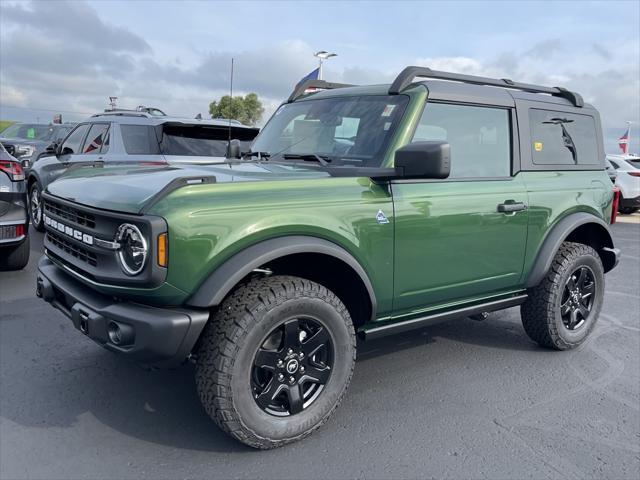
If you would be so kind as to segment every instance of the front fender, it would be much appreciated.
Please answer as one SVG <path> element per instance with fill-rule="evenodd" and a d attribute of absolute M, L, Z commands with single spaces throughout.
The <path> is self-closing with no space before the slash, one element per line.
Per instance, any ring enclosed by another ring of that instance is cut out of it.
<path fill-rule="evenodd" d="M 255 269 L 273 260 L 297 253 L 317 253 L 333 257 L 347 264 L 361 279 L 368 293 L 372 308 L 372 318 L 375 318 L 376 306 L 376 297 L 370 279 L 365 271 L 354 257 L 341 247 L 332 242 L 319 238 L 308 236 L 297 235 L 274 238 L 257 243 L 237 253 L 220 266 L 207 278 L 187 301 L 187 305 L 198 307 L 209 307 L 219 305 L 225 297 L 241 280 Z"/>
<path fill-rule="evenodd" d="M 42 157 L 32 164 L 29 176 L 29 186 L 36 180 L 40 185 L 42 191 L 45 191 L 47 186 L 63 173 L 65 165 L 54 156 L 48 156 L 46 157 Z"/>

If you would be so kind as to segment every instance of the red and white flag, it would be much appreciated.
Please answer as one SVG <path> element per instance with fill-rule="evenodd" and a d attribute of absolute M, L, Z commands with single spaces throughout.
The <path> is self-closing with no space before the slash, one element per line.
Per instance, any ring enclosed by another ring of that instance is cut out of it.
<path fill-rule="evenodd" d="M 628 150 L 629 137 L 630 133 L 630 127 L 628 127 L 624 134 L 619 138 L 619 146 L 623 154 L 627 154 Z"/>

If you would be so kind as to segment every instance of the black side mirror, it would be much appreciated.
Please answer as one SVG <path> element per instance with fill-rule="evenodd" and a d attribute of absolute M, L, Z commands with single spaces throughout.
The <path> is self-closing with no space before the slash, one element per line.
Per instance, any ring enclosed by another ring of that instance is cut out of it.
<path fill-rule="evenodd" d="M 444 179 L 448 177 L 450 173 L 450 143 L 439 141 L 426 141 L 424 142 L 417 142 L 409 144 L 399 149 L 395 153 L 395 167 L 400 178 L 407 178 Z"/>
<path fill-rule="evenodd" d="M 233 158 L 237 159 L 241 158 L 241 145 L 240 141 L 236 139 L 232 139 L 229 143 L 227 150 L 227 158 Z"/>
<path fill-rule="evenodd" d="M 58 144 L 55 142 L 53 142 L 53 143 L 46 147 L 45 152 L 47 154 L 56 155 L 58 152 Z"/>

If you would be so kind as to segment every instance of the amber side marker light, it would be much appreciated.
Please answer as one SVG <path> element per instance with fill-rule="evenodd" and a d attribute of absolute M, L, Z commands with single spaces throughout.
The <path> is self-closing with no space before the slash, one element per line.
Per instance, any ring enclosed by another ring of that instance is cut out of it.
<path fill-rule="evenodd" d="M 168 244 L 167 233 L 163 233 L 157 236 L 157 262 L 159 266 L 163 267 L 167 267 L 168 253 L 167 248 Z"/>

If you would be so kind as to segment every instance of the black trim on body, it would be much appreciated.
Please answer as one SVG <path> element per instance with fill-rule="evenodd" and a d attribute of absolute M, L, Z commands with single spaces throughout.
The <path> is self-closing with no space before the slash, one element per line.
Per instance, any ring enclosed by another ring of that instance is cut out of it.
<path fill-rule="evenodd" d="M 349 84 L 344 84 L 332 82 L 328 82 L 321 80 L 315 80 L 307 80 L 301 83 L 297 84 L 293 91 L 290 95 L 286 102 L 287 103 L 291 103 L 298 99 L 298 98 L 302 96 L 307 88 L 316 88 L 324 90 L 334 89 L 346 87 L 351 87 L 355 85 Z"/>
<path fill-rule="evenodd" d="M 583 212 L 577 212 L 569 215 L 558 222 L 547 235 L 538 251 L 536 258 L 527 278 L 525 287 L 530 288 L 536 286 L 541 282 L 549 270 L 556 254 L 562 244 L 576 228 L 588 224 L 594 224 L 601 228 L 605 235 L 605 243 L 598 253 L 608 262 L 603 262 L 604 266 L 605 272 L 609 271 L 616 266 L 619 255 L 619 250 L 614 248 L 612 237 L 609 227 L 603 220 L 593 215 Z"/>
<path fill-rule="evenodd" d="M 109 295 L 101 294 L 72 277 L 54 264 L 46 256 L 39 260 L 36 289 L 36 295 L 60 311 L 73 322 L 75 328 L 108 350 L 121 354 L 143 365 L 157 367 L 170 367 L 179 365 L 189 356 L 197 340 L 209 317 L 209 310 L 190 309 L 179 307 L 156 307 L 130 302 L 122 302 Z M 109 335 L 109 325 L 115 323 L 124 330 L 131 332 L 131 341 L 124 345 L 115 345 Z"/>
<path fill-rule="evenodd" d="M 392 95 L 401 93 L 413 82 L 416 77 L 455 81 L 470 84 L 486 86 L 492 86 L 519 90 L 532 93 L 544 93 L 563 98 L 569 101 L 576 107 L 584 107 L 584 102 L 581 96 L 577 93 L 573 92 L 561 87 L 549 87 L 517 82 L 507 79 L 498 79 L 433 70 L 427 67 L 412 66 L 408 66 L 401 71 L 390 87 L 388 93 Z"/>
<path fill-rule="evenodd" d="M 197 307 L 207 307 L 219 305 L 230 291 L 245 277 L 255 269 L 269 262 L 292 254 L 309 253 L 318 253 L 328 255 L 342 261 L 355 271 L 364 284 L 368 293 L 372 309 L 371 320 L 375 319 L 377 306 L 375 294 L 371 283 L 366 273 L 354 257 L 341 247 L 329 241 L 314 237 L 306 236 L 288 236 L 267 240 L 251 246 L 234 255 L 213 271 L 197 290 L 187 301 L 187 305 Z"/>
<path fill-rule="evenodd" d="M 216 183 L 217 181 L 216 176 L 193 176 L 191 177 L 182 177 L 176 178 L 171 181 L 146 201 L 142 207 L 139 213 L 144 214 L 148 212 L 154 205 L 174 191 L 186 186 L 193 185 L 199 185 Z"/>
<path fill-rule="evenodd" d="M 504 299 L 496 300 L 483 303 L 442 312 L 430 314 L 425 316 L 408 320 L 404 320 L 394 319 L 384 325 L 365 328 L 362 332 L 366 340 L 370 340 L 407 331 L 424 327 L 451 320 L 458 319 L 481 313 L 499 310 L 515 306 L 525 302 L 528 297 L 525 293 Z"/>

